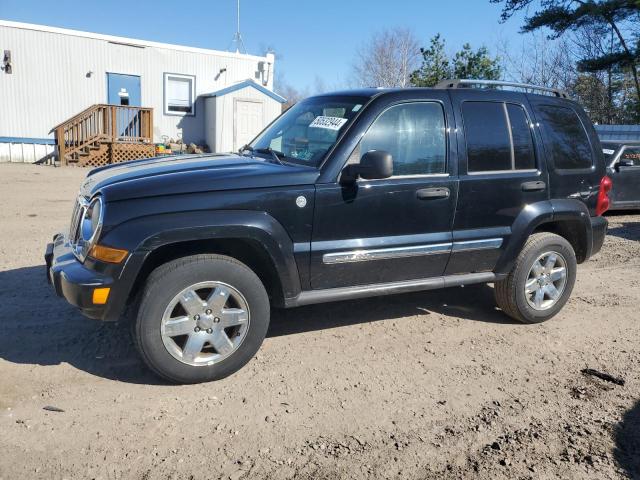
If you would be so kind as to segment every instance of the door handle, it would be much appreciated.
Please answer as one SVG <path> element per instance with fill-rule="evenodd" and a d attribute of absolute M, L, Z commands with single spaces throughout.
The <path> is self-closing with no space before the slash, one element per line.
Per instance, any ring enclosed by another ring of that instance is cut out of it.
<path fill-rule="evenodd" d="M 421 189 L 416 192 L 418 200 L 429 200 L 442 199 L 449 198 L 450 194 L 450 189 L 446 187 L 436 187 L 434 188 L 429 188 Z"/>
<path fill-rule="evenodd" d="M 521 184 L 522 191 L 528 192 L 537 191 L 542 191 L 546 189 L 546 183 L 542 181 L 533 181 L 529 182 L 525 182 Z"/>

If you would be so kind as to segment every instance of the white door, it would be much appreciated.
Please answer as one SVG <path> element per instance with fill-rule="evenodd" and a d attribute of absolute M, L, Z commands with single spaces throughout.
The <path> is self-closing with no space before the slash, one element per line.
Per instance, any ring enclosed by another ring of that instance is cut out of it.
<path fill-rule="evenodd" d="M 247 144 L 263 129 L 263 104 L 260 102 L 241 100 L 236 100 L 235 105 L 235 114 L 234 151 L 235 151 Z"/>

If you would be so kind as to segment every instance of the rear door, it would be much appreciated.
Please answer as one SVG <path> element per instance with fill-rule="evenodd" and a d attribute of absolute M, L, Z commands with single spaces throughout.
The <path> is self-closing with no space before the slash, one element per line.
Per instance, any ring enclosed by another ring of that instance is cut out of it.
<path fill-rule="evenodd" d="M 435 91 L 418 100 L 377 105 L 373 114 L 373 121 L 351 154 L 350 162 L 357 163 L 365 152 L 372 150 L 384 150 L 392 154 L 394 161 L 394 174 L 391 178 L 376 180 L 358 180 L 355 185 L 344 185 L 337 181 L 317 185 L 313 234 L 311 248 L 311 285 L 313 289 L 320 289 L 401 281 L 442 276 L 451 250 L 451 227 L 457 194 L 456 163 L 449 160 L 455 157 L 455 146 L 452 142 L 449 127 L 452 121 L 452 113 L 446 92 Z"/>
<path fill-rule="evenodd" d="M 503 247 L 510 237 L 515 219 L 528 204 L 548 200 L 548 177 L 538 147 L 539 140 L 536 135 L 525 94 L 511 93 L 507 96 L 500 92 L 461 89 L 450 91 L 457 120 L 458 151 L 460 156 L 459 177 L 460 182 L 458 202 L 453 229 L 453 246 L 451 258 L 446 270 L 446 275 L 490 271 L 495 267 Z"/>
<path fill-rule="evenodd" d="M 640 205 L 640 146 L 624 146 L 609 169 L 609 175 L 613 181 L 613 188 L 609 196 L 616 206 L 620 207 Z"/>

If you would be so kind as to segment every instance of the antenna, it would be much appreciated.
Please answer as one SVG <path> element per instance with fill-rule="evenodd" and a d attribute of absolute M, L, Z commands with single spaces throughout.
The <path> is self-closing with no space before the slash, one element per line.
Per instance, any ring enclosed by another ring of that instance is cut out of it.
<path fill-rule="evenodd" d="M 231 43 L 236 45 L 236 53 L 247 53 L 245 48 L 240 29 L 240 0 L 236 0 L 237 4 L 237 29 L 232 41 Z"/>

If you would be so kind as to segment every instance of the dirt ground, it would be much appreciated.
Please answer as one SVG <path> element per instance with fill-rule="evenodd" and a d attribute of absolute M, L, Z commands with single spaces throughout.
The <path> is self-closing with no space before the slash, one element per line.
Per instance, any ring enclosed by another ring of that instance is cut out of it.
<path fill-rule="evenodd" d="M 73 200 L 86 170 L 0 164 L 0 479 L 37 478 L 165 479 L 344 478 L 640 478 L 640 215 L 610 214 L 610 231 L 602 252 L 580 268 L 572 299 L 559 316 L 544 325 L 528 326 L 514 323 L 494 307 L 492 287 L 486 285 L 274 311 L 269 335 L 255 360 L 227 380 L 198 386 L 168 386 L 146 371 L 133 348 L 125 325 L 104 324 L 83 318 L 46 284 L 43 263 L 44 244 L 69 221 Z M 624 387 L 580 374 L 588 366 L 626 379 Z"/>

